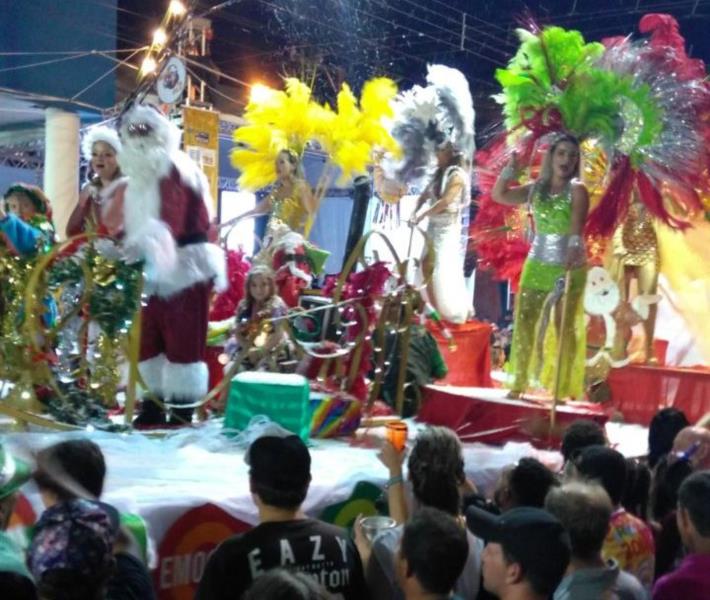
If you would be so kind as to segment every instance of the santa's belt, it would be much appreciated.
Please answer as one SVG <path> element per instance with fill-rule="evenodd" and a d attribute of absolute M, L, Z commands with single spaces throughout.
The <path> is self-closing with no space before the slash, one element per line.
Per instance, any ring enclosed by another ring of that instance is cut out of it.
<path fill-rule="evenodd" d="M 194 234 L 181 237 L 177 239 L 177 247 L 184 247 L 190 245 L 208 242 L 208 238 L 206 234 L 198 233 L 200 234 Z"/>

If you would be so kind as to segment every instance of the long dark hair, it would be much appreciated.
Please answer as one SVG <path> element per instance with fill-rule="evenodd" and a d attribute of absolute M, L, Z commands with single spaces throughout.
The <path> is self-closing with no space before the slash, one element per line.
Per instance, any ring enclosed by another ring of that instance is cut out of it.
<path fill-rule="evenodd" d="M 576 170 L 576 177 L 581 177 L 581 156 L 580 141 L 574 136 L 568 133 L 560 133 L 552 140 L 543 160 L 539 178 L 536 183 L 542 197 L 546 197 L 549 195 L 552 176 L 552 161 L 555 150 L 562 143 L 569 143 L 575 146 L 578 152 Z"/>

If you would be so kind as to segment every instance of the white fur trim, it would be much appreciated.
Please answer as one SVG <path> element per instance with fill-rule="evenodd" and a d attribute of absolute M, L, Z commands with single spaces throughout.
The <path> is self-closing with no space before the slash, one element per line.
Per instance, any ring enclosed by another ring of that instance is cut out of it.
<path fill-rule="evenodd" d="M 273 246 L 274 252 L 280 249 L 282 249 L 288 253 L 294 253 L 297 248 L 304 245 L 304 238 L 299 234 L 289 230 L 286 234 L 274 239 Z"/>
<path fill-rule="evenodd" d="M 104 126 L 96 126 L 88 129 L 83 138 L 82 143 L 82 154 L 85 160 L 90 161 L 92 157 L 93 145 L 97 142 L 103 142 L 112 147 L 117 155 L 121 152 L 122 145 L 116 130 L 110 127 Z"/>
<path fill-rule="evenodd" d="M 182 400 L 185 401 L 195 401 L 205 396 L 208 390 L 208 385 L 209 377 L 207 364 L 204 362 L 182 363 L 174 363 L 167 360 L 163 372 L 164 378 L 163 383 L 164 397 L 166 401 Z"/>
<path fill-rule="evenodd" d="M 103 201 L 111 198 L 119 187 L 127 185 L 128 181 L 128 177 L 123 176 L 114 180 L 108 185 L 100 190 L 99 193 L 100 199 Z"/>
<path fill-rule="evenodd" d="M 145 271 L 147 280 L 161 280 L 172 276 L 178 269 L 178 250 L 171 230 L 163 221 L 150 218 L 145 221 L 143 227 L 127 236 L 124 242 L 126 253 L 132 260 L 144 259 L 146 262 Z"/>
<path fill-rule="evenodd" d="M 153 129 L 152 135 L 146 136 L 143 140 L 152 141 L 152 146 L 159 146 L 171 154 L 179 150 L 181 137 L 182 133 L 178 127 L 161 113 L 157 108 L 145 105 L 135 104 L 121 117 L 120 135 L 124 145 L 132 137 L 128 133 L 128 129 L 131 124 L 145 123 Z"/>
<path fill-rule="evenodd" d="M 177 248 L 177 261 L 173 270 L 160 272 L 155 270 L 151 272 L 146 271 L 146 294 L 151 295 L 155 294 L 165 298 L 169 297 L 198 283 L 214 280 L 215 288 L 218 292 L 226 290 L 228 286 L 226 261 L 224 252 L 219 246 L 209 243 L 199 243 Z"/>
<path fill-rule="evenodd" d="M 164 369 L 168 362 L 165 354 L 162 353 L 152 358 L 139 362 L 138 367 L 141 376 L 148 389 L 146 390 L 141 388 L 142 395 L 149 393 L 155 394 L 157 396 L 162 397 L 164 392 Z"/>
<path fill-rule="evenodd" d="M 289 261 L 282 266 L 279 270 L 288 269 L 292 275 L 304 281 L 307 285 L 311 285 L 312 277 L 308 273 L 297 267 L 293 261 Z"/>

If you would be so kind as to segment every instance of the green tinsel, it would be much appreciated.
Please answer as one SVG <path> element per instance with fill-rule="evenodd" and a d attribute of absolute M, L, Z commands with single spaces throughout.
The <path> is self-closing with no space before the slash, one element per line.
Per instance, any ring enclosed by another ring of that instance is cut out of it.
<path fill-rule="evenodd" d="M 52 265 L 48 279 L 50 289 L 56 289 L 62 285 L 82 283 L 90 288 L 88 295 L 88 319 L 96 322 L 109 338 L 114 338 L 118 335 L 127 332 L 140 303 L 140 289 L 142 278 L 142 265 L 138 264 L 129 265 L 119 260 L 108 259 L 89 247 L 86 248 L 83 265 L 76 256 L 61 259 Z M 84 276 L 88 273 L 88 281 Z"/>

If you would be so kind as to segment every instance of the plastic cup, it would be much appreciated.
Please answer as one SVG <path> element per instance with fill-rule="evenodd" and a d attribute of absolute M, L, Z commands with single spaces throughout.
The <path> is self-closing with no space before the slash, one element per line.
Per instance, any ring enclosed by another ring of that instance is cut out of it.
<path fill-rule="evenodd" d="M 370 516 L 362 519 L 361 524 L 363 532 L 370 543 L 372 543 L 379 533 L 384 530 L 394 528 L 397 524 L 393 518 L 382 516 Z"/>
<path fill-rule="evenodd" d="M 405 448 L 408 432 L 408 428 L 406 423 L 402 421 L 394 421 L 386 424 L 386 438 L 394 447 L 399 453 Z"/>

